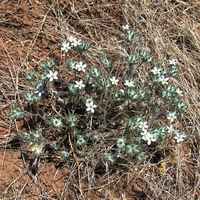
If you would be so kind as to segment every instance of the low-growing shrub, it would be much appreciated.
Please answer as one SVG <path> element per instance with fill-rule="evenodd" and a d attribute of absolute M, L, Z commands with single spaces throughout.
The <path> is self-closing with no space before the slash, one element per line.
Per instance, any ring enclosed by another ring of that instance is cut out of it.
<path fill-rule="evenodd" d="M 173 140 L 178 143 L 184 141 L 186 135 L 176 128 L 175 123 L 181 119 L 186 109 L 186 106 L 183 100 L 184 93 L 174 84 L 174 80 L 178 78 L 178 64 L 176 59 L 165 60 L 161 62 L 154 59 L 149 50 L 140 46 L 140 36 L 127 25 L 122 27 L 122 35 L 120 39 L 122 49 L 122 53 L 113 60 L 109 54 L 102 51 L 98 54 L 91 53 L 95 47 L 73 37 L 69 37 L 61 43 L 61 53 L 65 55 L 72 53 L 76 55 L 70 59 L 66 55 L 64 63 L 56 62 L 52 59 L 44 62 L 39 67 L 27 72 L 26 79 L 26 83 L 28 90 L 21 98 L 23 103 L 21 107 L 17 102 L 12 107 L 10 114 L 12 120 L 24 119 L 27 131 L 18 134 L 27 145 L 27 149 L 37 156 L 54 156 L 61 161 L 68 163 L 85 162 L 94 165 L 105 162 L 111 165 L 132 162 L 142 162 L 151 158 L 152 152 L 161 151 L 165 146 L 167 140 Z M 87 57 L 94 56 L 95 66 L 89 63 Z M 118 62 L 120 66 L 116 64 Z"/>

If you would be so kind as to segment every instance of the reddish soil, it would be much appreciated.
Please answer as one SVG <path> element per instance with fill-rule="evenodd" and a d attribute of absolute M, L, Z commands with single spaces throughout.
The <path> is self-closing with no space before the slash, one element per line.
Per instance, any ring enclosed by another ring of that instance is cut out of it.
<path fill-rule="evenodd" d="M 63 169 L 56 170 L 52 164 L 41 164 L 39 171 L 39 175 L 37 176 L 37 180 L 33 181 L 35 179 L 28 175 L 26 168 L 23 164 L 22 159 L 20 159 L 20 152 L 10 151 L 4 151 L 6 152 L 0 151 L 0 161 L 1 159 L 0 166 L 0 197 L 6 197 L 11 199 L 15 199 L 17 197 L 24 199 L 37 199 L 41 194 L 45 195 L 45 192 L 47 192 L 49 198 L 58 198 L 57 195 L 61 193 L 64 187 L 64 181 L 65 177 L 70 176 L 67 170 L 63 168 Z"/>

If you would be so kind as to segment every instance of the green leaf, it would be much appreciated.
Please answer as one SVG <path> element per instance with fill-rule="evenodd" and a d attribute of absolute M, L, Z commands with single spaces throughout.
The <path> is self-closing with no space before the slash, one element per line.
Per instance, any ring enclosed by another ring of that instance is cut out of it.
<path fill-rule="evenodd" d="M 111 60 L 107 57 L 106 53 L 103 53 L 100 59 L 103 64 L 108 68 L 111 69 L 112 68 L 112 64 Z"/>

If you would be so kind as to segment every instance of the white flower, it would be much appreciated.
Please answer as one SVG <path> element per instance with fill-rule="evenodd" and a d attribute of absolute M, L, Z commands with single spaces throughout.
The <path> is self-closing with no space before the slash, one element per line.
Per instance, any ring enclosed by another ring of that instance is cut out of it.
<path fill-rule="evenodd" d="M 142 129 L 143 133 L 144 131 L 145 133 L 148 128 L 148 124 L 147 121 L 140 121 L 138 125 L 139 128 Z"/>
<path fill-rule="evenodd" d="M 145 132 L 147 132 L 148 128 L 148 125 L 146 121 L 143 123 L 142 131 Z"/>
<path fill-rule="evenodd" d="M 173 133 L 175 130 L 173 126 L 171 124 L 168 128 L 167 126 L 168 133 Z"/>
<path fill-rule="evenodd" d="M 124 89 L 120 89 L 119 91 L 121 94 L 125 94 L 125 93 Z"/>
<path fill-rule="evenodd" d="M 134 87 L 134 81 L 130 80 L 125 80 L 125 81 L 124 85 L 128 87 Z"/>
<path fill-rule="evenodd" d="M 171 59 L 170 61 L 169 59 L 169 64 L 172 65 L 176 65 L 177 64 L 177 60 L 175 59 Z"/>
<path fill-rule="evenodd" d="M 168 84 L 169 78 L 170 77 L 164 77 L 166 76 L 162 75 L 158 78 L 158 81 L 162 83 L 163 85 Z"/>
<path fill-rule="evenodd" d="M 31 147 L 31 151 L 38 155 L 40 155 L 42 153 L 44 145 L 42 144 L 33 144 Z"/>
<path fill-rule="evenodd" d="M 186 135 L 177 131 L 176 130 L 175 135 L 174 137 L 177 143 L 180 143 L 184 141 L 186 137 Z"/>
<path fill-rule="evenodd" d="M 94 109 L 98 106 L 96 106 L 91 98 L 90 98 L 86 100 L 86 111 L 90 113 L 94 113 Z"/>
<path fill-rule="evenodd" d="M 75 39 L 72 44 L 75 48 L 76 47 L 82 44 L 81 40 L 76 39 L 76 41 Z"/>
<path fill-rule="evenodd" d="M 148 129 L 149 127 L 147 121 L 142 121 L 138 120 L 140 121 L 136 122 L 137 123 L 135 127 L 139 128 L 140 130 L 141 128 L 141 132 L 140 133 L 142 136 L 147 134 L 148 133 Z"/>
<path fill-rule="evenodd" d="M 86 142 L 86 141 L 82 135 L 79 135 L 76 143 L 78 146 L 84 145 Z"/>
<path fill-rule="evenodd" d="M 163 85 L 168 84 L 169 78 L 170 77 L 166 77 L 166 72 L 161 69 L 162 68 L 154 67 L 151 71 L 155 77 L 155 81 L 158 82 L 162 83 Z"/>
<path fill-rule="evenodd" d="M 81 71 L 85 72 L 86 64 L 85 64 L 81 61 L 79 62 L 77 62 L 74 67 L 76 70 L 80 72 Z"/>
<path fill-rule="evenodd" d="M 170 122 L 174 122 L 176 120 L 177 116 L 175 115 L 178 113 L 174 112 L 169 112 L 167 116 L 167 118 Z"/>
<path fill-rule="evenodd" d="M 38 97 L 42 97 L 42 96 L 44 92 L 42 91 L 37 91 L 35 92 Z"/>
<path fill-rule="evenodd" d="M 155 75 L 159 75 L 161 72 L 161 68 L 155 67 L 150 71 Z"/>
<path fill-rule="evenodd" d="M 123 25 L 122 28 L 124 30 L 129 30 L 129 25 L 127 24 L 125 25 Z"/>
<path fill-rule="evenodd" d="M 54 127 L 58 127 L 56 128 L 62 127 L 63 123 L 62 124 L 62 119 L 58 118 L 53 118 L 52 121 Z"/>
<path fill-rule="evenodd" d="M 83 80 L 79 80 L 81 81 L 75 81 L 75 87 L 81 90 L 81 89 L 85 88 L 85 83 L 84 85 Z"/>
<path fill-rule="evenodd" d="M 117 141 L 117 147 L 120 148 L 124 148 L 126 144 L 125 145 L 125 141 L 124 138 L 119 138 Z"/>
<path fill-rule="evenodd" d="M 64 40 L 61 46 L 61 51 L 63 51 L 67 53 L 71 48 L 71 46 L 69 42 L 65 41 Z"/>
<path fill-rule="evenodd" d="M 75 39 L 75 37 L 73 36 L 68 36 L 67 39 L 69 42 L 73 42 Z"/>
<path fill-rule="evenodd" d="M 82 42 L 80 42 L 82 41 L 72 36 L 69 36 L 68 39 L 69 43 L 70 42 L 73 47 L 77 47 L 77 46 L 81 45 Z"/>
<path fill-rule="evenodd" d="M 148 145 L 152 144 L 151 143 L 156 141 L 156 136 L 155 135 L 150 133 L 150 132 L 147 131 L 147 132 L 144 133 L 146 134 L 142 133 L 142 139 L 147 142 Z"/>
<path fill-rule="evenodd" d="M 179 88 L 177 88 L 176 91 L 178 95 L 183 96 L 183 91 Z"/>
<path fill-rule="evenodd" d="M 142 129 L 143 132 L 146 133 L 149 127 L 147 123 L 148 122 L 144 122 Z"/>
<path fill-rule="evenodd" d="M 36 132 L 32 132 L 34 133 L 34 137 L 36 138 L 40 138 L 41 135 L 39 131 L 34 131 Z"/>
<path fill-rule="evenodd" d="M 112 76 L 114 77 L 110 78 L 110 81 L 112 85 L 117 85 L 119 81 L 119 80 L 115 78 L 117 77 Z"/>
<path fill-rule="evenodd" d="M 54 72 L 50 70 L 47 75 L 46 75 L 50 82 L 51 82 L 56 79 L 58 79 L 57 74 L 58 76 L 58 72 L 56 71 Z"/>

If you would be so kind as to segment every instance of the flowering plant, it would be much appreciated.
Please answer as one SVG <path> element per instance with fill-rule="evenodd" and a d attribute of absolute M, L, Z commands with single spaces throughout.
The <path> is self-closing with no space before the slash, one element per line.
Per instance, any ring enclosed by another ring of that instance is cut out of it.
<path fill-rule="evenodd" d="M 32 146 L 32 152 L 40 155 L 47 152 L 49 146 L 66 161 L 75 161 L 75 155 L 79 157 L 83 160 L 89 162 L 90 158 L 100 154 L 98 162 L 102 160 L 113 163 L 120 161 L 129 159 L 134 160 L 144 160 L 150 157 L 150 153 L 168 138 L 172 137 L 179 143 L 184 141 L 186 135 L 175 129 L 175 124 L 183 115 L 187 107 L 183 100 L 184 93 L 173 83 L 173 79 L 176 78 L 178 65 L 176 60 L 172 59 L 166 67 L 156 61 L 149 52 L 143 48 L 133 51 L 131 47 L 135 45 L 134 42 L 138 38 L 138 34 L 131 30 L 130 26 L 127 25 L 123 27 L 124 32 L 123 41 L 129 47 L 124 47 L 127 54 L 124 58 L 118 58 L 125 60 L 123 70 L 120 71 L 105 52 L 97 56 L 99 66 L 91 66 L 88 61 L 86 52 L 90 46 L 81 40 L 71 37 L 61 43 L 61 49 L 62 53 L 68 53 L 73 50 L 81 54 L 77 60 L 72 59 L 68 59 L 63 63 L 57 63 L 52 60 L 47 61 L 35 70 L 32 70 L 27 76 L 27 83 L 31 88 L 24 97 L 24 105 L 23 112 L 18 106 L 11 110 L 10 117 L 15 120 L 25 118 L 26 123 L 31 125 L 31 130 L 22 134 L 22 139 L 27 143 Z M 142 66 L 147 66 L 148 70 L 148 76 L 141 80 L 140 73 Z M 29 113 L 28 118 L 24 113 Z M 64 77 L 70 77 L 70 80 Z"/>

